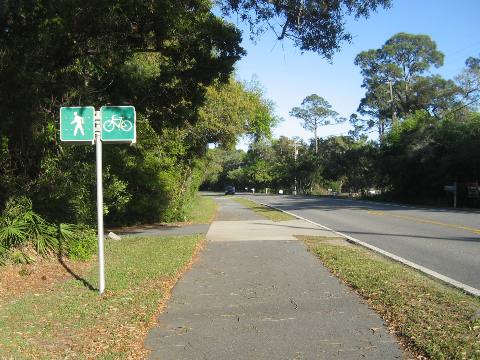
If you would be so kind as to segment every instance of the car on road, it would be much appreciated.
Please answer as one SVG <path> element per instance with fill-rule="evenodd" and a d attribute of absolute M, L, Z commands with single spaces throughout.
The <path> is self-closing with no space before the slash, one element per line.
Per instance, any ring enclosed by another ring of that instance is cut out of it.
<path fill-rule="evenodd" d="M 227 186 L 225 189 L 225 195 L 235 195 L 235 187 L 233 186 Z"/>

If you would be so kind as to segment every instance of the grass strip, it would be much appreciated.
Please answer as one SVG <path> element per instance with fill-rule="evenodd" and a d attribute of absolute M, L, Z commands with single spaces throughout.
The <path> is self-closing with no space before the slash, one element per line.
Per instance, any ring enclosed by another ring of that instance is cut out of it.
<path fill-rule="evenodd" d="M 301 237 L 306 243 L 310 251 L 317 255 L 331 272 L 349 285 L 368 301 L 371 307 L 377 311 L 397 334 L 406 341 L 406 345 L 415 352 L 432 359 L 480 359 L 480 300 L 437 282 L 414 270 L 356 246 L 339 246 L 332 243 L 328 238 L 316 237 Z"/>
<path fill-rule="evenodd" d="M 251 200 L 245 198 L 237 197 L 233 197 L 232 199 L 245 206 L 251 209 L 255 212 L 264 217 L 275 222 L 293 220 L 297 219 L 295 217 L 280 211 L 260 204 Z"/>
<path fill-rule="evenodd" d="M 72 280 L 60 283 L 51 291 L 43 294 L 27 293 L 5 304 L 0 304 L 0 358 L 29 359 L 33 358 L 52 359 L 79 358 L 121 359 L 128 358 L 143 358 L 147 353 L 143 346 L 144 338 L 148 330 L 154 323 L 160 308 L 178 277 L 187 267 L 203 240 L 203 235 L 172 237 L 126 237 L 119 241 L 106 243 L 106 281 L 107 289 L 103 296 L 87 288 L 85 283 L 97 288 L 97 269 L 94 265 L 83 277 L 84 281 Z"/>
<path fill-rule="evenodd" d="M 198 224 L 208 224 L 212 222 L 216 214 L 217 210 L 217 204 L 214 199 L 210 196 L 205 196 L 197 195 L 194 200 L 191 208 L 188 215 L 188 222 Z"/>

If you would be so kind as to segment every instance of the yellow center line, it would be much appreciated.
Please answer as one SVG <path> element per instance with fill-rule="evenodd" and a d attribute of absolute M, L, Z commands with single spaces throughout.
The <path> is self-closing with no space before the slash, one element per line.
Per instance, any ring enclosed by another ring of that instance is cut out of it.
<path fill-rule="evenodd" d="M 383 211 L 369 210 L 367 214 L 382 216 L 387 216 L 401 219 L 408 220 L 420 223 L 432 224 L 441 226 L 449 228 L 459 229 L 469 231 L 475 234 L 480 235 L 480 229 L 471 227 L 453 224 L 445 223 L 437 221 L 419 218 L 417 217 L 402 215 L 387 213 Z"/>

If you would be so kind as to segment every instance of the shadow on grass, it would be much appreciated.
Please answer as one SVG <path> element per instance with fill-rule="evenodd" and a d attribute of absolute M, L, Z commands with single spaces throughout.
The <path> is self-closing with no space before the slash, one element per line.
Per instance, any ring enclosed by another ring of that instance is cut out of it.
<path fill-rule="evenodd" d="M 64 262 L 63 257 L 63 244 L 61 240 L 59 243 L 59 249 L 57 254 L 57 258 L 59 262 L 62 266 L 73 278 L 81 283 L 86 288 L 90 290 L 96 292 L 100 290 L 95 287 L 89 282 L 87 280 L 76 273 Z"/>

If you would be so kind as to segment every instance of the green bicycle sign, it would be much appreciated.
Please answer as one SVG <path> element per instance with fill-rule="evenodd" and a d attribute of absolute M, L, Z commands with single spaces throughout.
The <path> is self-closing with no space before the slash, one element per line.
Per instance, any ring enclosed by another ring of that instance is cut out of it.
<path fill-rule="evenodd" d="M 112 115 L 112 117 L 104 122 L 103 125 L 103 131 L 110 132 L 114 131 L 115 129 L 119 129 L 124 132 L 128 132 L 132 129 L 133 125 L 131 121 L 127 120 L 126 120 L 121 116 L 116 115 Z"/>
<path fill-rule="evenodd" d="M 136 114 L 134 106 L 102 106 L 99 111 L 95 111 L 94 107 L 90 106 L 84 107 L 78 106 L 76 107 L 62 107 L 60 110 L 60 137 L 61 141 L 80 144 L 84 143 L 95 144 L 96 150 L 97 205 L 98 237 L 99 284 L 99 293 L 102 294 L 105 289 L 104 232 L 103 213 L 103 183 L 102 142 L 119 143 L 136 143 Z"/>
<path fill-rule="evenodd" d="M 136 114 L 134 106 L 104 106 L 100 108 L 101 118 L 101 139 L 103 142 L 130 143 L 136 143 Z"/>

